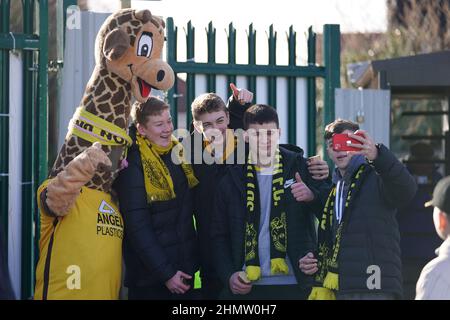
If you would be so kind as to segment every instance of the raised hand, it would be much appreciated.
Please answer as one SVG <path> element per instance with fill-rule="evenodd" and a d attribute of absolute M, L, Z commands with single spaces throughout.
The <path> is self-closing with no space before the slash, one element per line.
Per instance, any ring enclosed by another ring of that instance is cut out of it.
<path fill-rule="evenodd" d="M 292 184 L 291 187 L 291 191 L 296 201 L 301 202 L 309 202 L 313 200 L 314 200 L 314 195 L 313 193 L 306 185 L 302 180 L 301 177 L 298 172 L 295 175 L 296 183 Z"/>
<path fill-rule="evenodd" d="M 362 151 L 349 151 L 349 153 L 355 154 L 359 154 L 363 155 L 368 159 L 366 160 L 372 161 L 376 159 L 378 155 L 378 150 L 375 143 L 365 130 L 359 130 L 352 134 L 348 133 L 348 136 L 352 138 L 361 142 L 361 144 L 357 144 L 351 143 L 347 145 L 353 147 L 360 149 Z"/>
<path fill-rule="evenodd" d="M 253 99 L 253 93 L 246 89 L 241 89 L 236 87 L 234 83 L 230 83 L 230 87 L 233 93 L 233 97 L 242 105 L 246 104 L 247 103 L 251 103 Z"/>

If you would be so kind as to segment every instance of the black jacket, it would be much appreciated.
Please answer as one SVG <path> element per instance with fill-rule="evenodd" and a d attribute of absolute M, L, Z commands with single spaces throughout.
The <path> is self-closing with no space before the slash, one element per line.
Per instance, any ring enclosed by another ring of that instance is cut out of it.
<path fill-rule="evenodd" d="M 120 210 L 124 219 L 125 234 L 123 246 L 125 265 L 125 286 L 143 286 L 162 285 L 180 270 L 193 276 L 198 269 L 198 244 L 193 222 L 193 191 L 189 189 L 186 177 L 180 165 L 173 164 L 170 157 L 170 153 L 161 157 L 168 169 L 174 183 L 176 198 L 172 200 L 156 202 L 149 205 L 147 201 L 141 158 L 138 147 L 134 143 L 128 152 L 128 167 L 121 171 L 114 185 L 118 195 Z M 131 128 L 130 136 L 134 136 L 135 129 Z"/>
<path fill-rule="evenodd" d="M 194 191 L 194 196 L 196 225 L 200 243 L 200 266 L 202 281 L 212 278 L 217 278 L 211 257 L 211 241 L 210 236 L 211 220 L 214 203 L 214 196 L 220 181 L 225 174 L 227 164 L 221 164 L 215 163 L 209 164 L 203 163 L 194 163 L 194 139 L 202 139 L 202 135 L 196 132 L 191 135 L 191 159 L 195 175 L 200 182 Z M 243 128 L 242 118 L 244 113 L 252 104 L 241 105 L 231 96 L 228 101 L 227 106 L 229 113 L 230 120 L 229 129 L 238 129 Z M 236 164 L 236 154 L 232 154 L 234 158 Z"/>
<path fill-rule="evenodd" d="M 212 244 L 212 254 L 216 268 L 223 283 L 228 287 L 228 281 L 232 274 L 241 270 L 245 262 L 244 255 L 244 242 L 246 218 L 245 177 L 244 165 L 228 166 L 226 174 L 222 180 L 216 193 L 211 232 Z M 304 274 L 298 269 L 298 260 L 307 253 L 314 250 L 316 246 L 316 234 L 314 224 L 314 209 L 320 208 L 320 202 L 317 207 L 312 204 L 298 203 L 289 190 L 285 195 L 288 231 L 287 231 L 288 255 L 294 269 L 294 273 L 298 282 L 300 289 L 309 289 L 312 283 L 312 277 Z M 303 157 L 303 152 L 300 148 L 296 147 L 297 152 L 290 151 L 280 146 L 283 161 L 285 181 L 294 178 L 297 171 L 315 195 L 316 199 L 320 199 L 319 192 L 328 192 L 329 186 L 328 181 L 316 181 L 312 179 L 307 168 L 306 161 Z"/>
<path fill-rule="evenodd" d="M 380 144 L 378 156 L 371 167 L 367 164 L 369 170 L 362 183 L 362 187 L 356 192 L 352 207 L 344 212 L 344 215 L 350 214 L 349 220 L 342 236 L 340 254 L 338 259 L 339 267 L 339 292 L 344 293 L 360 293 L 383 292 L 395 294 L 399 299 L 402 295 L 402 275 L 400 245 L 400 237 L 396 218 L 397 208 L 408 203 L 413 197 L 417 188 L 416 183 L 403 164 L 399 162 L 393 154 L 384 146 Z M 369 277 L 375 273 L 368 271 L 368 266 L 378 266 L 381 274 L 381 290 L 369 290 L 367 285 Z"/>

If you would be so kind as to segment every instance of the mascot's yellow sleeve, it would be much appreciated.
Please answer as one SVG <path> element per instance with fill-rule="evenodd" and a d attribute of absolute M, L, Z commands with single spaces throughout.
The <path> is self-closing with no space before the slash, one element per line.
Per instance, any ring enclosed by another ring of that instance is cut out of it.
<path fill-rule="evenodd" d="M 57 218 L 47 215 L 42 207 L 40 196 L 50 180 L 46 180 L 39 188 L 37 194 L 41 225 L 39 246 L 40 256 L 36 271 L 35 299 L 118 299 L 121 283 L 123 220 L 116 205 L 109 194 L 82 186 L 80 195 L 67 216 Z"/>

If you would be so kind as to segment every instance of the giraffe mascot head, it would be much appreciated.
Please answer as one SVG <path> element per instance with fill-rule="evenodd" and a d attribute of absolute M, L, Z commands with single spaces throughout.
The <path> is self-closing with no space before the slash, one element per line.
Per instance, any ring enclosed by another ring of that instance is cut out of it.
<path fill-rule="evenodd" d="M 119 211 L 110 194 L 112 184 L 120 168 L 120 164 L 126 156 L 126 150 L 132 142 L 127 132 L 132 96 L 140 102 L 146 102 L 152 89 L 169 90 L 174 84 L 174 73 L 170 66 L 161 59 L 165 37 L 164 32 L 165 22 L 147 10 L 124 9 L 113 14 L 107 18 L 98 32 L 95 45 L 95 68 L 87 86 L 81 102 L 70 122 L 67 135 L 47 180 L 39 187 L 37 196 L 41 223 L 40 258 L 36 271 L 36 298 L 79 299 L 95 298 L 100 299 L 116 298 L 120 287 L 121 243 L 123 236 L 123 223 Z M 68 266 L 79 263 L 89 270 L 89 275 L 84 274 L 84 282 L 79 285 L 85 290 L 68 290 L 65 284 Z M 108 269 L 108 277 L 101 273 Z M 72 262 L 64 260 L 70 256 Z M 51 260 L 46 258 L 51 254 Z"/>
<path fill-rule="evenodd" d="M 156 88 L 162 90 L 167 90 L 171 88 L 174 82 L 174 75 L 173 71 L 169 65 L 161 59 L 162 51 L 165 38 L 164 33 L 165 24 L 163 20 L 153 16 L 148 10 L 138 11 L 128 10 L 124 10 L 108 18 L 101 29 L 97 37 L 96 44 L 96 64 L 125 80 L 131 87 L 131 92 L 138 101 L 145 102 L 149 96 L 152 88 Z"/>
<path fill-rule="evenodd" d="M 171 88 L 174 82 L 174 73 L 170 66 L 161 58 L 165 37 L 164 32 L 165 24 L 163 20 L 151 14 L 149 10 L 137 11 L 125 8 L 110 16 L 104 23 L 98 33 L 95 46 L 95 57 L 96 65 L 81 102 L 71 121 L 65 142 L 60 151 L 49 177 L 54 177 L 59 173 L 77 156 L 97 141 L 101 143 L 103 150 L 112 162 L 110 169 L 106 169 L 102 164 L 85 186 L 106 192 L 110 191 L 112 183 L 120 168 L 120 162 L 125 156 L 125 150 L 130 141 L 125 131 L 128 125 L 131 96 L 141 102 L 145 102 L 150 95 L 152 89 L 167 90 Z M 99 163 L 110 165 L 107 159 Z"/>

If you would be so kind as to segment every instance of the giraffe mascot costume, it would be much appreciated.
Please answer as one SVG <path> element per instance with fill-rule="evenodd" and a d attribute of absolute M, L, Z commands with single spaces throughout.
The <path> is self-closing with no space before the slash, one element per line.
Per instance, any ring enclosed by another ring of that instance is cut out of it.
<path fill-rule="evenodd" d="M 47 180 L 39 187 L 37 195 L 41 225 L 39 249 L 40 257 L 36 270 L 36 280 L 35 299 L 118 299 L 121 282 L 123 220 L 110 193 L 112 184 L 126 156 L 126 149 L 132 142 L 127 133 L 131 96 L 144 103 L 150 95 L 151 88 L 169 90 L 174 82 L 174 72 L 161 58 L 164 41 L 164 22 L 146 10 L 123 9 L 113 14 L 105 20 L 96 38 L 95 51 L 96 65 L 81 102 L 70 123 L 66 138 Z"/>

